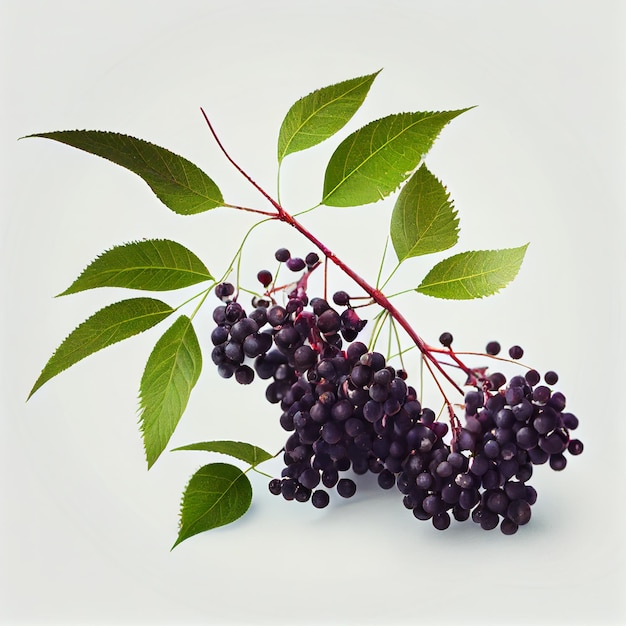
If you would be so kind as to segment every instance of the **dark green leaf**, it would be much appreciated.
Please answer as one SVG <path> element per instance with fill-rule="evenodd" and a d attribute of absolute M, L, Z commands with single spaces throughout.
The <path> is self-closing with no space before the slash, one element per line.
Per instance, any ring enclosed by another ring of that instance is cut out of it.
<path fill-rule="evenodd" d="M 89 289 L 108 286 L 121 287 L 154 291 L 162 291 L 178 289 L 212 279 L 211 274 L 199 258 L 184 246 L 174 241 L 162 239 L 133 242 L 117 246 L 103 253 L 88 266 L 70 287 L 59 295 L 65 295 Z"/>
<path fill-rule="evenodd" d="M 524 257 L 528 244 L 516 248 L 496 250 L 470 251 L 455 255 L 435 265 L 424 279 L 416 291 L 435 297 L 449 299 L 468 299 L 479 298 L 494 294 L 514 279 L 518 272 Z"/>
<path fill-rule="evenodd" d="M 298 100 L 290 109 L 284 119 L 279 133 L 278 146 L 278 158 L 279 164 L 288 154 L 309 148 L 320 143 L 330 137 L 338 131 L 347 123 L 362 104 L 368 92 L 373 81 L 379 72 L 352 79 L 319 89 Z"/>
<path fill-rule="evenodd" d="M 148 298 L 136 298 L 122 301 L 108 306 L 100 310 L 81 324 L 62 342 L 44 368 L 31 391 L 29 397 L 46 382 L 51 378 L 87 356 L 108 346 L 146 330 L 157 324 L 174 311 L 170 306 L 159 300 Z"/>
<path fill-rule="evenodd" d="M 361 205 L 377 201 L 391 193 L 410 175 L 430 148 L 442 129 L 448 122 L 468 109 L 454 111 L 401 113 L 389 116 L 370 123 L 352 134 L 340 144 L 330 159 L 326 170 L 322 203 L 331 206 L 343 207 Z"/>
<path fill-rule="evenodd" d="M 161 201 L 174 212 L 184 215 L 196 214 L 223 205 L 223 198 L 216 184 L 203 172 L 191 162 L 165 149 L 153 144 L 127 135 L 110 132 L 87 130 L 76 130 L 72 131 L 60 131 L 30 135 L 30 137 L 39 137 L 51 139 L 74 147 L 109 160 L 137 174 L 146 182 Z"/>
<path fill-rule="evenodd" d="M 140 385 L 140 422 L 148 466 L 151 467 L 166 446 L 178 423 L 187 405 L 191 392 L 197 381 L 202 367 L 202 357 L 199 343 L 190 319 L 185 316 L 180 316 L 158 341 L 148 359 Z"/>
<path fill-rule="evenodd" d="M 191 444 L 174 449 L 177 450 L 201 450 L 225 454 L 242 460 L 253 466 L 257 465 L 272 458 L 272 455 L 258 447 L 248 443 L 225 440 L 204 442 Z"/>
<path fill-rule="evenodd" d="M 215 463 L 204 466 L 193 475 L 188 484 L 183 495 L 179 535 L 173 547 L 190 537 L 196 534 L 231 523 L 243 515 L 248 509 L 251 503 L 252 495 L 252 488 L 248 478 L 240 469 L 230 464 Z"/>
<path fill-rule="evenodd" d="M 412 257 L 445 250 L 455 245 L 458 239 L 458 218 L 445 187 L 423 164 L 413 175 L 402 189 L 396 201 L 392 214 L 390 228 L 391 239 L 399 261 Z"/>

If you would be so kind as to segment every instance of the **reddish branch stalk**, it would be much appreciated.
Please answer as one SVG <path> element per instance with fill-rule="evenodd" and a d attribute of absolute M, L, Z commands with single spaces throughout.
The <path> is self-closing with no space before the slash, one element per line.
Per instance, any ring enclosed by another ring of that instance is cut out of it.
<path fill-rule="evenodd" d="M 305 227 L 289 213 L 261 187 L 231 158 L 218 137 L 205 111 L 201 108 L 203 116 L 218 146 L 226 158 L 270 203 L 276 210 L 275 218 L 292 226 L 312 243 L 329 259 L 357 284 L 380 306 L 389 312 L 391 316 L 405 331 L 420 351 L 455 388 L 463 396 L 463 391 L 454 380 L 450 377 L 436 358 L 432 353 L 430 348 L 414 330 L 406 319 L 381 291 L 372 286 L 348 266 L 320 241 Z M 452 423 L 454 415 L 450 403 L 442 390 L 441 390 L 450 412 Z M 470 374 L 470 370 L 459 362 L 465 372 Z"/>

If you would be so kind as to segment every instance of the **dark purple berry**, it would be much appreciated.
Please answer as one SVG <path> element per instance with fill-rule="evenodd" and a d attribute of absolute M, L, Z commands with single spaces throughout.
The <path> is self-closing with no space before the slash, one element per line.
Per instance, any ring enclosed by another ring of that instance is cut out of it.
<path fill-rule="evenodd" d="M 329 495 L 326 491 L 318 489 L 312 493 L 311 502 L 315 508 L 324 508 L 328 505 L 330 500 Z"/>
<path fill-rule="evenodd" d="M 215 288 L 215 294 L 219 299 L 224 300 L 228 299 L 234 292 L 235 288 L 231 283 L 225 282 L 218 284 Z"/>
<path fill-rule="evenodd" d="M 235 371 L 235 378 L 238 383 L 244 385 L 250 384 L 254 379 L 255 374 L 252 368 L 247 365 L 240 365 Z"/>
<path fill-rule="evenodd" d="M 439 340 L 441 344 L 445 347 L 450 347 L 453 341 L 453 337 L 451 333 L 447 332 L 445 332 L 440 335 Z"/>
<path fill-rule="evenodd" d="M 500 353 L 501 349 L 501 346 L 499 342 L 495 341 L 490 341 L 486 346 L 486 353 L 490 355 L 494 356 Z"/>
<path fill-rule="evenodd" d="M 553 385 L 557 383 L 559 378 L 557 373 L 553 371 L 549 371 L 544 374 L 544 378 L 545 382 L 549 385 Z"/>
<path fill-rule="evenodd" d="M 279 248 L 275 253 L 275 257 L 277 261 L 282 262 L 286 262 L 291 256 L 291 255 L 288 249 L 284 248 Z"/>
<path fill-rule="evenodd" d="M 305 262 L 308 267 L 311 268 L 318 264 L 320 259 L 318 254 L 314 252 L 310 252 L 312 253 L 307 254 L 305 258 Z"/>
<path fill-rule="evenodd" d="M 257 278 L 261 284 L 265 287 L 266 287 L 271 284 L 273 278 L 271 273 L 267 270 L 262 270 L 257 273 Z"/>
<path fill-rule="evenodd" d="M 356 491 L 356 485 L 354 481 L 347 478 L 343 478 L 338 481 L 336 488 L 338 493 L 341 497 L 348 498 L 352 497 Z"/>
<path fill-rule="evenodd" d="M 347 306 L 350 301 L 350 297 L 347 292 L 343 291 L 338 291 L 333 294 L 333 302 L 340 306 Z"/>
<path fill-rule="evenodd" d="M 307 266 L 304 260 L 298 257 L 291 257 L 286 261 L 286 265 L 289 270 L 296 272 L 303 270 Z"/>

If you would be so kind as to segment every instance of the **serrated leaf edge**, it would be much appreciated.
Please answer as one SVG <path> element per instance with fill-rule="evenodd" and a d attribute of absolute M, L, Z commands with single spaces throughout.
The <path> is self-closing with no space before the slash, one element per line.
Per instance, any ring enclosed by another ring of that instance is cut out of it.
<path fill-rule="evenodd" d="M 70 286 L 64 291 L 59 293 L 55 297 L 70 295 L 91 289 L 105 287 L 110 285 L 105 285 L 94 287 L 88 287 L 77 290 L 72 290 L 72 288 L 84 275 L 87 270 L 103 257 L 114 250 L 137 244 L 152 242 L 164 242 L 176 244 L 183 247 L 188 252 L 192 254 L 199 260 L 201 260 L 185 246 L 173 240 L 165 238 L 134 240 L 120 244 L 115 245 L 105 250 L 95 257 L 83 270 Z M 195 271 L 182 268 L 176 268 L 153 266 L 147 266 L 143 268 L 139 266 L 135 266 L 126 270 L 110 270 L 101 272 L 102 274 L 111 273 L 122 273 L 125 271 L 133 271 L 139 269 L 154 270 L 175 271 L 192 275 L 200 276 L 204 279 L 191 284 L 195 284 L 209 280 L 214 280 L 214 278 L 204 264 L 207 274 L 203 274 Z M 141 289 L 137 287 L 121 287 L 113 285 L 113 287 L 129 289 Z M 164 291 L 166 290 L 149 289 L 145 291 Z"/>
<path fill-rule="evenodd" d="M 148 314 L 153 316 L 163 315 L 163 319 L 171 314 L 175 310 L 165 303 L 159 300 L 151 298 L 133 298 L 113 303 L 101 308 L 73 329 L 61 342 L 46 363 L 40 375 L 36 381 L 27 398 L 27 400 L 40 388 L 47 382 L 56 376 L 89 356 L 99 351 L 151 328 L 162 320 L 158 321 L 154 324 L 127 337 L 123 337 L 112 342 L 103 347 L 92 352 L 62 368 L 56 373 L 42 381 L 41 379 L 46 368 L 67 340 L 80 328 L 91 320 L 95 316 L 106 310 L 125 302 L 136 300 L 154 300 L 168 307 L 169 311 L 165 310 Z M 140 316 L 136 318 L 130 318 L 124 321 L 129 322 L 140 317 L 149 317 L 147 316 Z"/>
<path fill-rule="evenodd" d="M 289 152 L 288 149 L 294 138 L 307 122 L 320 112 L 332 104 L 359 88 L 370 79 L 370 85 L 382 70 L 383 68 L 371 74 L 344 80 L 337 83 L 314 90 L 297 100 L 290 108 L 285 117 L 285 120 L 293 109 L 297 105 L 307 98 L 326 89 L 330 89 L 340 84 L 354 80 L 363 79 L 360 83 L 331 100 L 318 109 L 302 122 L 296 131 L 292 135 L 283 152 L 278 159 L 279 165 L 288 155 L 296 152 Z M 330 137 L 327 138 L 313 145 L 318 145 Z M 349 118 L 342 127 L 349 122 L 351 118 Z"/>
<path fill-rule="evenodd" d="M 203 451 L 226 455 L 250 464 L 250 467 L 254 467 L 274 457 L 271 454 L 262 448 L 251 443 L 232 440 L 214 440 L 216 441 L 197 442 L 199 443 L 189 444 L 172 449 L 171 451 Z M 261 452 L 267 457 L 259 460 L 252 461 L 248 458 L 219 450 L 212 450 L 202 447 L 209 444 L 214 444 L 217 443 L 229 443 L 250 446 L 256 454 L 257 450 Z"/>
<path fill-rule="evenodd" d="M 452 111 L 406 111 L 385 116 L 372 121 L 349 135 L 342 144 L 352 137 L 355 141 L 358 133 L 373 125 L 392 118 L 397 118 L 404 115 L 410 115 L 421 114 L 432 117 L 444 113 L 456 113 L 456 115 L 445 123 L 434 138 L 433 143 L 438 137 L 443 128 L 453 119 L 475 107 L 468 107 Z M 368 155 L 362 162 L 338 183 L 329 192 L 324 194 L 320 204 L 323 204 L 329 198 L 352 176 L 356 173 L 372 158 L 391 143 L 414 126 L 423 122 L 430 117 L 424 117 L 401 129 L 401 132 L 395 135 Z M 391 192 L 384 194 L 378 189 L 380 200 L 399 188 L 403 181 L 401 181 Z M 428 151 L 422 154 L 422 158 L 415 168 L 405 173 L 405 180 L 419 165 Z M 334 155 L 331 156 L 331 162 Z"/>
<path fill-rule="evenodd" d="M 179 534 L 170 551 L 174 549 L 179 544 L 195 535 L 224 526 L 231 524 L 239 519 L 248 512 L 252 501 L 252 486 L 245 472 L 238 467 L 234 465 L 226 463 L 211 463 L 200 467 L 190 478 L 186 485 L 181 498 L 179 516 Z M 190 535 L 182 536 L 182 522 L 184 502 L 187 491 L 191 482 L 196 475 L 204 469 L 216 465 L 221 465 L 236 469 L 239 473 L 236 477 L 223 492 L 219 499 L 214 503 L 212 507 L 195 520 L 190 525 L 195 524 L 212 510 L 228 492 L 238 480 L 242 478 L 246 480 L 250 488 L 251 496 L 250 501 L 244 511 L 234 519 L 227 523 L 212 527 L 207 529 Z"/>
<path fill-rule="evenodd" d="M 434 283 L 430 283 L 425 286 L 428 287 L 455 282 L 459 282 L 468 294 L 469 298 L 464 298 L 465 300 L 476 299 L 480 299 L 494 295 L 498 293 L 510 283 L 517 276 L 525 255 L 529 242 L 524 245 L 512 248 L 485 250 L 472 250 L 459 253 L 445 259 L 438 263 L 429 270 L 429 274 L 432 271 L 440 264 L 460 256 L 471 253 L 512 251 L 517 250 L 523 250 L 522 256 L 516 272 L 504 285 L 488 293 L 478 296 L 472 295 L 462 283 L 463 280 L 474 278 L 495 272 L 500 271 L 502 267 L 490 271 L 471 275 L 456 279 L 445 281 L 439 281 Z M 425 295 L 442 299 L 458 300 L 460 298 L 448 298 L 428 293 L 422 289 L 424 286 L 424 279 L 420 285 L 414 290 Z"/>

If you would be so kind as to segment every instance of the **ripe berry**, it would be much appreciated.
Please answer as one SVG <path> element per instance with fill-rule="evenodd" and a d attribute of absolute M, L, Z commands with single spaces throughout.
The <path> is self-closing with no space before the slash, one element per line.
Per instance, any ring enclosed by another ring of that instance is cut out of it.
<path fill-rule="evenodd" d="M 219 299 L 223 300 L 227 300 L 234 292 L 235 288 L 231 283 L 225 282 L 218 284 L 215 288 L 215 294 Z"/>
<path fill-rule="evenodd" d="M 333 294 L 333 302 L 340 306 L 345 306 L 349 304 L 350 298 L 347 292 L 343 291 L 338 291 Z"/>
<path fill-rule="evenodd" d="M 501 347 L 500 343 L 496 341 L 492 341 L 487 344 L 486 349 L 486 353 L 490 355 L 494 356 L 500 353 Z"/>
<path fill-rule="evenodd" d="M 445 347 L 450 347 L 453 341 L 453 337 L 451 333 L 447 332 L 445 332 L 440 335 L 439 340 L 441 344 Z"/>
<path fill-rule="evenodd" d="M 315 266 L 319 261 L 320 260 L 318 254 L 314 252 L 310 252 L 312 253 L 307 254 L 305 258 L 305 262 L 308 267 L 311 268 Z"/>
<path fill-rule="evenodd" d="M 311 500 L 312 503 L 315 508 L 322 508 L 326 507 L 329 503 L 329 495 L 326 491 L 322 490 L 317 490 L 312 493 Z"/>
<path fill-rule="evenodd" d="M 297 272 L 302 270 L 307 266 L 304 260 L 298 257 L 291 257 L 286 261 L 286 265 L 290 271 Z"/>
<path fill-rule="evenodd" d="M 549 371 L 544 374 L 544 379 L 547 384 L 552 385 L 556 384 L 558 381 L 558 374 L 553 371 Z"/>
<path fill-rule="evenodd" d="M 277 261 L 282 262 L 286 262 L 290 257 L 291 256 L 289 250 L 285 248 L 279 248 L 275 253 L 275 257 Z"/>
<path fill-rule="evenodd" d="M 266 287 L 271 284 L 273 278 L 271 273 L 267 270 L 262 270 L 257 273 L 257 278 L 261 284 L 265 287 Z"/>

